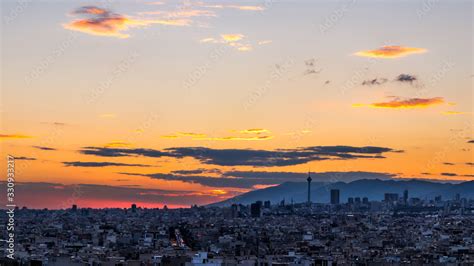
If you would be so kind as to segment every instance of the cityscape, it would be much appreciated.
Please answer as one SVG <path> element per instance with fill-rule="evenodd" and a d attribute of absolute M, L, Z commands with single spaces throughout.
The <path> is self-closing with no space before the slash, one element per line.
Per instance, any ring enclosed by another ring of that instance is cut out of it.
<path fill-rule="evenodd" d="M 474 266 L 474 209 L 473 0 L 339 0 L 335 1 L 289 0 L 96 0 L 66 1 L 0 0 L 0 246 L 0 266 L 374 266 Z"/>
<path fill-rule="evenodd" d="M 169 209 L 166 205 L 162 208 L 142 208 L 133 203 L 129 208 L 92 209 L 75 206 L 62 210 L 30 210 L 25 207 L 16 211 L 17 227 L 16 246 L 16 265 L 184 265 L 188 266 L 247 265 L 472 265 L 474 261 L 474 198 L 467 199 L 458 194 L 449 199 L 443 199 L 441 195 L 429 200 L 410 196 L 409 191 L 404 189 L 402 196 L 397 193 L 384 193 L 383 201 L 373 201 L 365 197 L 348 198 L 347 202 L 341 202 L 339 189 L 330 189 L 330 203 L 312 203 L 310 186 L 312 178 L 307 176 L 307 201 L 302 203 L 257 201 L 249 205 L 234 204 L 224 207 L 200 206 L 194 205 L 189 208 Z M 2 213 L 1 225 L 7 224 L 8 217 Z M 2 263 L 10 262 L 6 258 Z M 2 256 L 7 257 L 6 250 Z"/>

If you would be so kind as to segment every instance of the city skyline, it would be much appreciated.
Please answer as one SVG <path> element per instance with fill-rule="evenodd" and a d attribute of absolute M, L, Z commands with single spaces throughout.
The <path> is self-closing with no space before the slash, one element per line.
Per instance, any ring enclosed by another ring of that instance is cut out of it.
<path fill-rule="evenodd" d="M 333 182 L 369 178 L 404 180 L 413 178 L 457 183 L 474 180 L 472 85 L 472 3 L 468 1 L 441 1 L 429 6 L 425 1 L 401 2 L 348 1 L 336 2 L 300 2 L 293 4 L 283 1 L 166 1 L 26 2 L 2 1 L 2 74 L 0 134 L 1 170 L 6 172 L 7 155 L 15 156 L 17 204 L 35 208 L 68 209 L 73 203 L 83 208 L 130 207 L 131 202 L 143 207 L 185 207 L 215 203 L 254 190 L 278 185 L 290 181 L 305 182 L 310 168 L 313 184 L 319 180 Z"/>

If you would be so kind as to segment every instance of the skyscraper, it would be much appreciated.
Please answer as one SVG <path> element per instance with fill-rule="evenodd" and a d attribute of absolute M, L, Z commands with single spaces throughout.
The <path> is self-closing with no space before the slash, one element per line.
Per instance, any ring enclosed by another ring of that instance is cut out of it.
<path fill-rule="evenodd" d="M 338 189 L 331 189 L 330 192 L 330 200 L 331 204 L 339 204 L 340 202 L 340 190 Z"/>
<path fill-rule="evenodd" d="M 404 190 L 403 198 L 404 204 L 407 204 L 408 202 L 408 190 Z"/>
<path fill-rule="evenodd" d="M 250 208 L 251 212 L 251 217 L 256 218 L 258 218 L 262 216 L 262 203 L 261 201 L 257 201 L 257 202 L 251 204 Z"/>
<path fill-rule="evenodd" d="M 308 172 L 308 176 L 307 180 L 308 184 L 307 199 L 308 206 L 310 203 L 311 205 L 311 183 L 312 179 L 310 175 L 310 172 Z"/>

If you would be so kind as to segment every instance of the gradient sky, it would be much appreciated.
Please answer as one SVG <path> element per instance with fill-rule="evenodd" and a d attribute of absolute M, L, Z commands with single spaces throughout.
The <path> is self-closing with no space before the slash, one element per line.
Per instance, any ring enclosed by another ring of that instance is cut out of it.
<path fill-rule="evenodd" d="M 350 172 L 361 171 L 391 178 L 421 178 L 459 181 L 474 179 L 472 65 L 472 1 L 140 1 L 2 1 L 2 70 L 0 142 L 2 156 L 0 169 L 6 172 L 6 154 L 17 156 L 17 197 L 21 204 L 37 208 L 63 208 L 75 203 L 84 207 L 128 207 L 133 201 L 140 206 L 176 207 L 219 201 L 250 190 L 293 180 L 302 181 L 306 172 Z"/>

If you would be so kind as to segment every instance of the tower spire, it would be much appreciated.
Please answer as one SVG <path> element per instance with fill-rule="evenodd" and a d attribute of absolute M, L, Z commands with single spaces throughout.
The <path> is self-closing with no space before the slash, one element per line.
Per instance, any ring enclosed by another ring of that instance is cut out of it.
<path fill-rule="evenodd" d="M 307 198 L 307 202 L 309 206 L 311 203 L 311 183 L 312 179 L 310 173 L 310 171 L 308 171 L 308 175 L 307 179 L 308 185 Z"/>

